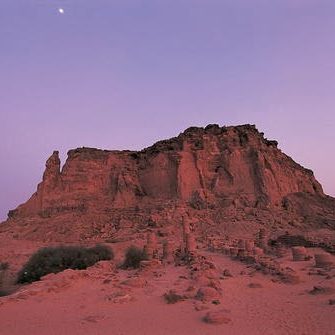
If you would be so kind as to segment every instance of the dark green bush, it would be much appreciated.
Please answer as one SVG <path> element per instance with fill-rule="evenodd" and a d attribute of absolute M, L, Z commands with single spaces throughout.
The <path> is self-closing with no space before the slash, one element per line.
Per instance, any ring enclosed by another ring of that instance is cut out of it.
<path fill-rule="evenodd" d="M 89 249 L 89 250 L 92 254 L 92 256 L 94 255 L 98 258 L 98 262 L 100 260 L 109 260 L 114 258 L 114 255 L 111 248 L 99 244 Z"/>
<path fill-rule="evenodd" d="M 34 254 L 31 257 L 18 274 L 17 283 L 23 283 L 37 281 L 43 276 L 50 273 L 57 273 L 67 269 L 85 269 L 90 266 L 101 260 L 108 260 L 113 259 L 113 253 L 111 249 L 102 245 L 98 245 L 91 248 L 87 248 L 79 246 L 71 246 L 49 247 L 40 249 Z"/>
<path fill-rule="evenodd" d="M 123 268 L 139 268 L 141 260 L 147 260 L 148 258 L 146 253 L 144 250 L 134 246 L 130 246 L 127 250 L 125 255 L 125 259 L 123 264 L 122 265 Z"/>

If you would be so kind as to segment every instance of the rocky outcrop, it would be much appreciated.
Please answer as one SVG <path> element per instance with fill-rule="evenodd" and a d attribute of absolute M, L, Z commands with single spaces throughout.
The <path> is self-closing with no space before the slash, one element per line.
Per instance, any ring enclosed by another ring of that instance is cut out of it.
<path fill-rule="evenodd" d="M 113 231 L 125 220 L 141 222 L 140 217 L 146 214 L 144 221 L 148 221 L 152 213 L 158 211 L 162 219 L 170 218 L 167 210 L 182 207 L 187 210 L 200 212 L 227 209 L 232 216 L 240 209 L 246 208 L 258 210 L 277 209 L 290 213 L 296 210 L 302 212 L 300 197 L 310 197 L 318 203 L 325 198 L 322 188 L 313 175 L 312 171 L 305 169 L 279 150 L 276 141 L 269 141 L 252 125 L 247 125 L 232 127 L 220 127 L 216 125 L 210 125 L 205 128 L 190 127 L 177 137 L 157 143 L 141 151 L 111 151 L 88 148 L 80 148 L 69 151 L 67 159 L 62 170 L 57 150 L 47 161 L 42 182 L 38 185 L 36 193 L 25 203 L 9 213 L 10 221 L 34 219 L 53 219 L 59 222 L 68 220 L 70 215 L 72 221 L 89 221 L 100 234 L 102 229 Z"/>

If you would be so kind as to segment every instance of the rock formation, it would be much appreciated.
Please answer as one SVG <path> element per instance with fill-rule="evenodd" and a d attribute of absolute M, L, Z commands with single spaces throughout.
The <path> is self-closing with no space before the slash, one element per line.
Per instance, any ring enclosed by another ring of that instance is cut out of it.
<path fill-rule="evenodd" d="M 111 238 L 117 235 L 121 228 L 127 228 L 129 232 L 145 229 L 152 216 L 158 217 L 154 224 L 165 228 L 169 224 L 176 224 L 179 215 L 186 212 L 191 213 L 194 220 L 211 222 L 216 224 L 231 220 L 255 222 L 261 220 L 270 223 L 287 224 L 292 221 L 304 225 L 326 225 L 333 229 L 335 225 L 334 199 L 326 196 L 310 170 L 305 169 L 279 150 L 276 141 L 269 141 L 252 125 L 221 127 L 217 125 L 210 125 L 204 128 L 191 127 L 175 138 L 158 142 L 152 146 L 141 151 L 112 151 L 87 148 L 80 148 L 69 151 L 67 159 L 62 169 L 57 150 L 47 161 L 42 182 L 38 185 L 37 190 L 28 201 L 9 212 L 9 219 L 0 228 L 22 237 L 51 240 L 66 236 L 73 240 L 88 239 L 96 236 Z"/>
<path fill-rule="evenodd" d="M 164 240 L 163 243 L 163 248 L 162 261 L 165 263 L 172 263 L 174 259 L 173 258 L 173 251 L 171 247 L 171 243 L 167 240 Z"/>
<path fill-rule="evenodd" d="M 153 260 L 151 259 L 157 258 L 158 252 L 156 235 L 152 232 L 149 232 L 147 235 L 147 242 L 144 248 L 144 250 L 148 258 L 148 260 Z"/>

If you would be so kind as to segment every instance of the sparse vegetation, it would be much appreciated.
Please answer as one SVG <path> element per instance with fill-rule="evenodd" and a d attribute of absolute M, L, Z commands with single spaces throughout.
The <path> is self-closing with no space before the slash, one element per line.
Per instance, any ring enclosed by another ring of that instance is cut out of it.
<path fill-rule="evenodd" d="M 24 266 L 19 273 L 17 281 L 19 283 L 30 283 L 38 280 L 43 276 L 50 273 L 57 273 L 67 269 L 85 269 L 99 261 L 113 259 L 113 253 L 111 249 L 102 245 L 98 245 L 91 248 L 87 248 L 79 246 L 71 246 L 49 247 L 39 249 L 36 253 L 32 255 L 28 262 Z"/>
<path fill-rule="evenodd" d="M 193 208 L 198 210 L 205 209 L 206 207 L 206 203 L 202 198 L 198 191 L 194 191 L 191 196 L 189 200 L 189 205 Z"/>
<path fill-rule="evenodd" d="M 146 260 L 149 258 L 148 257 L 145 251 L 135 246 L 130 246 L 127 250 L 125 254 L 125 259 L 122 265 L 122 268 L 139 268 L 140 264 L 140 263 L 142 260 Z"/>
<path fill-rule="evenodd" d="M 170 290 L 170 291 L 164 294 L 164 298 L 167 303 L 170 304 L 174 304 L 180 301 L 185 300 L 185 297 L 176 293 L 174 290 Z"/>
<path fill-rule="evenodd" d="M 8 269 L 9 268 L 9 264 L 6 262 L 0 262 L 0 271 L 4 271 Z"/>
<path fill-rule="evenodd" d="M 4 282 L 3 284 L 5 273 L 8 269 L 9 268 L 9 264 L 6 262 L 0 262 L 0 297 L 3 296 L 5 296 L 9 294 L 4 288 Z"/>
<path fill-rule="evenodd" d="M 270 240 L 270 245 L 275 246 L 279 244 L 289 247 L 300 246 L 308 247 L 312 247 L 313 245 L 314 244 L 310 241 L 306 240 L 306 238 L 304 236 L 300 235 L 291 235 L 288 233 L 285 234 L 280 236 L 275 240 Z"/>

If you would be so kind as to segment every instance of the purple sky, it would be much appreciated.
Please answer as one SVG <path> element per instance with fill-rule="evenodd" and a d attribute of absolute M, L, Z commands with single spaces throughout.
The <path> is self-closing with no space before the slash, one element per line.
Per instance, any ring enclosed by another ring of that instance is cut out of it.
<path fill-rule="evenodd" d="M 254 124 L 270 139 L 277 139 L 282 150 L 304 166 L 312 169 L 328 194 L 335 195 L 334 153 L 335 131 L 335 0 L 66 0 L 0 0 L 0 153 L 1 157 L 0 190 L 0 219 L 4 219 L 8 211 L 28 199 L 41 179 L 45 161 L 54 149 L 60 150 L 63 162 L 68 149 L 84 146 L 112 149 L 141 149 L 158 140 L 174 136 L 189 126 L 216 123 L 221 125 Z M 64 8 L 64 15 L 58 12 L 58 8 Z"/>

